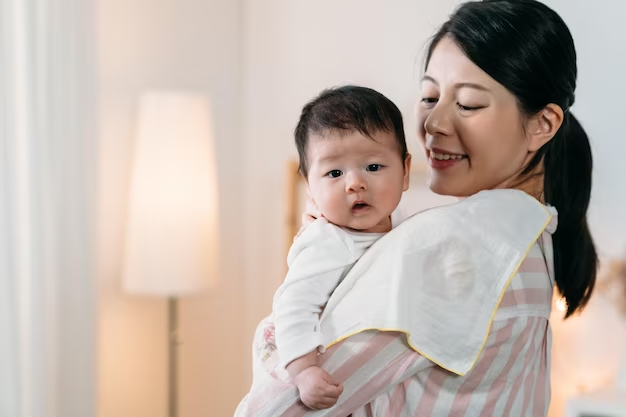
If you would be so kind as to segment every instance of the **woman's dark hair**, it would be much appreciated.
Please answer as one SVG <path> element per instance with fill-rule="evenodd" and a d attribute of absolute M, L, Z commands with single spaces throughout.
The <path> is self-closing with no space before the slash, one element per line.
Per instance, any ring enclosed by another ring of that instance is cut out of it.
<path fill-rule="evenodd" d="M 598 259 L 587 221 L 587 215 L 592 183 L 592 158 L 589 140 L 583 128 L 569 109 L 574 104 L 577 75 L 576 52 L 570 31 L 558 14 L 545 5 L 533 0 L 485 0 L 462 4 L 434 36 L 427 51 L 426 68 L 436 46 L 445 37 L 450 37 L 470 60 L 516 96 L 521 110 L 527 116 L 535 115 L 552 102 L 564 110 L 564 121 L 555 136 L 539 150 L 522 173 L 522 178 L 542 168 L 544 177 L 544 198 L 547 203 L 557 208 L 559 221 L 557 229 L 553 236 L 555 277 L 559 290 L 567 302 L 566 318 L 583 308 L 589 300 L 595 283 Z"/>
<path fill-rule="evenodd" d="M 324 134 L 328 132 L 346 133 L 356 131 L 368 137 L 380 131 L 385 131 L 394 135 L 403 161 L 407 158 L 408 152 L 403 125 L 402 113 L 394 103 L 382 94 L 370 88 L 351 85 L 326 89 L 303 107 L 300 118 L 294 133 L 296 146 L 299 156 L 299 171 L 306 178 L 308 177 L 307 146 L 311 134 Z"/>

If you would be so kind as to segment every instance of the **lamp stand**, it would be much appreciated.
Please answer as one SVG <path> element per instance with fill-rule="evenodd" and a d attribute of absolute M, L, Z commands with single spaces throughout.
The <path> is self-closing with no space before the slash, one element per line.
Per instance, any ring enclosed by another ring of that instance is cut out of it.
<path fill-rule="evenodd" d="M 177 417 L 177 350 L 179 343 L 178 339 L 177 316 L 177 297 L 170 297 L 168 300 L 168 417 Z"/>

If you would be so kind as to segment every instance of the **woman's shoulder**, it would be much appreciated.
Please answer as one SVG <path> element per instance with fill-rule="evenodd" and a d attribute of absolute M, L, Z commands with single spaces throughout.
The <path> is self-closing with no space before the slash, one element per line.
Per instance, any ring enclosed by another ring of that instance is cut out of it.
<path fill-rule="evenodd" d="M 516 190 L 491 190 L 481 192 L 455 203 L 428 209 L 417 213 L 409 217 L 396 226 L 391 233 L 395 238 L 388 237 L 386 241 L 393 240 L 399 241 L 403 245 L 410 245 L 421 236 L 415 236 L 416 231 L 423 233 L 428 232 L 427 236 L 438 241 L 445 241 L 448 235 L 465 234 L 481 240 L 478 241 L 496 244 L 504 242 L 517 246 L 528 247 L 528 242 L 535 242 L 544 230 L 549 229 L 556 214 L 555 210 L 544 205 L 524 192 Z M 404 213 L 398 211 L 396 219 Z"/>
<path fill-rule="evenodd" d="M 496 320 L 507 320 L 514 317 L 522 317 L 531 316 L 549 319 L 551 313 L 554 284 L 554 273 L 553 254 L 550 231 L 546 230 L 530 249 L 518 269 L 502 297 L 499 307 L 494 318 Z"/>

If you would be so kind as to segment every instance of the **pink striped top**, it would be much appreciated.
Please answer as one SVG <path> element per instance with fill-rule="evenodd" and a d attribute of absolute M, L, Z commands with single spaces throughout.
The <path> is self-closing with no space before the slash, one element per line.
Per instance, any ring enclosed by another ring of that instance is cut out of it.
<path fill-rule="evenodd" d="M 327 410 L 311 411 L 300 402 L 296 387 L 284 379 L 275 376 L 271 383 L 265 383 L 253 388 L 239 406 L 235 417 L 301 417 L 344 417 L 350 415 L 354 417 L 463 416 L 543 416 L 547 414 L 550 395 L 550 371 L 551 335 L 549 321 L 554 282 L 551 233 L 556 229 L 556 215 L 532 248 L 508 287 L 497 311 L 484 348 L 474 368 L 464 376 L 457 376 L 437 366 L 406 346 L 405 336 L 399 333 L 370 331 L 362 332 L 334 345 L 320 356 L 321 365 L 344 386 L 344 392 L 335 406 Z"/>

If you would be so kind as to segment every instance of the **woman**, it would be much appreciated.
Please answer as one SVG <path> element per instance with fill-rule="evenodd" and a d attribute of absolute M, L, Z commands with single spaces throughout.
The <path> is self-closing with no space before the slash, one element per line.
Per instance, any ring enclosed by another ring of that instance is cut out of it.
<path fill-rule="evenodd" d="M 461 416 L 539 416 L 547 414 L 549 402 L 549 376 L 551 345 L 549 318 L 554 282 L 567 302 L 567 317 L 582 309 L 589 299 L 595 282 L 597 257 L 586 219 L 591 187 L 592 158 L 588 138 L 569 108 L 574 102 L 577 72 L 575 48 L 570 32 L 560 17 L 546 6 L 533 0 L 488 0 L 462 4 L 433 38 L 427 53 L 418 116 L 418 132 L 431 168 L 429 186 L 436 193 L 464 198 L 485 190 L 502 189 L 519 189 L 550 208 L 555 217 L 532 246 L 500 299 L 479 355 L 467 373 L 454 374 L 411 349 L 402 333 L 370 330 L 358 333 L 332 346 L 320 358 L 325 368 L 345 389 L 338 403 L 329 409 L 317 411 L 308 410 L 300 404 L 294 387 L 278 380 L 256 386 L 238 410 L 237 415 L 271 416 Z"/>

